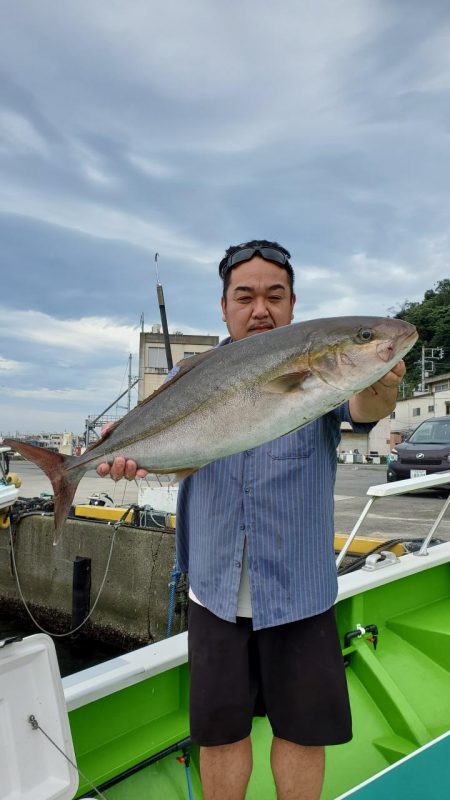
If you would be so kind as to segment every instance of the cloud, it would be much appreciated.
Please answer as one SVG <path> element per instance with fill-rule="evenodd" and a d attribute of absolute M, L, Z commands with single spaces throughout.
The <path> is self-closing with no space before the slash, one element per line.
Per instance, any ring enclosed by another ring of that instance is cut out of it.
<path fill-rule="evenodd" d="M 0 355 L 0 371 L 11 372 L 17 372 L 23 369 L 24 364 L 23 366 L 20 362 L 9 359 L 7 359 Z"/>
<path fill-rule="evenodd" d="M 9 156 L 18 154 L 31 152 L 47 158 L 48 154 L 48 150 L 46 142 L 35 128 L 30 120 L 19 114 L 18 114 L 5 109 L 0 111 L 0 151 Z"/>
<path fill-rule="evenodd" d="M 221 332 L 217 265 L 227 245 L 256 237 L 276 239 L 289 248 L 296 269 L 297 319 L 357 313 L 383 314 L 407 300 L 420 300 L 424 291 L 449 274 L 450 82 L 447 5 L 410 2 L 407 15 L 403 4 L 363 1 L 300 3 L 289 0 L 277 7 L 269 0 L 222 4 L 199 0 L 129 1 L 126 15 L 119 3 L 78 1 L 56 14 L 53 0 L 32 4 L 6 1 L 0 34 L 0 238 L 2 382 L 15 392 L 16 414 L 32 420 L 59 391 L 68 419 L 80 418 L 117 391 L 102 372 L 104 395 L 94 394 L 100 367 L 120 379 L 128 351 L 136 351 L 138 319 L 144 311 L 146 327 L 160 318 L 155 293 L 154 252 L 158 252 L 170 327 L 187 332 Z"/>
<path fill-rule="evenodd" d="M 151 178 L 164 179 L 172 177 L 175 173 L 174 167 L 157 160 L 149 158 L 145 156 L 134 153 L 128 153 L 128 159 L 131 164 L 140 171 Z"/>
<path fill-rule="evenodd" d="M 7 335 L 20 339 L 67 350 L 80 350 L 84 352 L 92 351 L 93 341 L 98 354 L 105 350 L 111 350 L 127 353 L 136 348 L 136 329 L 130 326 L 119 324 L 105 318 L 87 317 L 79 319 L 71 319 L 59 320 L 37 311 L 12 311 L 8 309 L 0 309 L 0 335 Z"/>

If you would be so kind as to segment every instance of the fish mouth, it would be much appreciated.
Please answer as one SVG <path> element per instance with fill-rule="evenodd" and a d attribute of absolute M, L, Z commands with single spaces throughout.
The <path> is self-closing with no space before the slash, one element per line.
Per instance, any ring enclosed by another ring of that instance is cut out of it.
<path fill-rule="evenodd" d="M 418 340 L 419 334 L 416 328 L 411 332 L 406 332 L 402 335 L 399 338 L 400 342 L 403 347 L 406 343 L 408 347 L 412 347 L 412 343 L 411 345 L 409 345 L 410 339 L 413 343 Z"/>
<path fill-rule="evenodd" d="M 396 356 L 401 361 L 402 356 L 408 352 L 418 338 L 418 333 L 416 329 L 412 331 L 407 331 L 394 338 L 380 343 L 377 347 L 377 355 L 386 363 L 393 360 Z"/>

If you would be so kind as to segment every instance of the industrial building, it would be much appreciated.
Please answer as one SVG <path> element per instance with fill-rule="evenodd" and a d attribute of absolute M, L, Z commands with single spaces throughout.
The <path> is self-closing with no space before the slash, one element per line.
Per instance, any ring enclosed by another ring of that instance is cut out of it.
<path fill-rule="evenodd" d="M 147 397 L 163 383 L 168 372 L 166 353 L 163 333 L 159 324 L 153 324 L 151 332 L 141 332 L 140 337 L 139 364 L 139 381 L 138 400 L 141 401 Z M 198 334 L 190 335 L 179 332 L 174 332 L 169 335 L 173 364 L 175 364 L 181 360 L 206 351 L 217 345 L 219 341 L 219 336 L 202 335 Z"/>

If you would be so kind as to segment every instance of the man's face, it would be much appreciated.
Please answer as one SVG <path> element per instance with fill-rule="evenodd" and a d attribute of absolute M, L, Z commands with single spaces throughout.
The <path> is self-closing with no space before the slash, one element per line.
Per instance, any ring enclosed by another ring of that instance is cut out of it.
<path fill-rule="evenodd" d="M 222 318 L 226 323 L 232 339 L 237 340 L 274 328 L 290 324 L 296 295 L 291 295 L 288 272 L 281 267 L 258 256 L 254 256 L 251 260 L 242 263 L 232 269 L 230 281 L 225 298 L 221 298 Z"/>

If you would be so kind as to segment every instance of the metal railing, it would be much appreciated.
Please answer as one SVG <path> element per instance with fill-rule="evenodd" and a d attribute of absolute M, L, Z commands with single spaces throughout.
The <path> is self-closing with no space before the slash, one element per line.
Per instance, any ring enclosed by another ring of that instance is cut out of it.
<path fill-rule="evenodd" d="M 422 489 L 436 488 L 450 483 L 450 470 L 442 473 L 415 478 L 406 479 L 401 481 L 382 484 L 369 487 L 366 493 L 369 499 L 342 549 L 336 559 L 336 567 L 339 567 L 356 535 L 375 501 L 381 498 L 398 496 Z M 450 504 L 450 492 L 442 508 L 424 539 L 420 549 L 413 555 L 424 556 L 428 555 L 428 546 L 432 538 L 444 516 Z"/>

